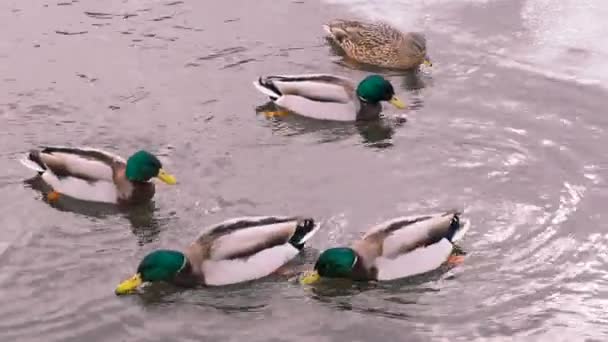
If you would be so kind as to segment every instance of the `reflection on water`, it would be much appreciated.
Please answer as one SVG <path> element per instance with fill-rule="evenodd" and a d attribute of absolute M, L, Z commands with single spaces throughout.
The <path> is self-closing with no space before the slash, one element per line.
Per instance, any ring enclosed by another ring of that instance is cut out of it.
<path fill-rule="evenodd" d="M 44 201 L 52 207 L 61 211 L 70 212 L 98 219 L 104 219 L 113 216 L 120 215 L 126 218 L 130 223 L 132 232 L 137 238 L 139 245 L 143 245 L 156 239 L 162 228 L 162 219 L 155 217 L 156 206 L 154 201 L 137 205 L 121 206 L 108 203 L 94 202 L 90 202 L 81 200 L 64 195 L 61 195 L 57 200 L 49 201 L 46 196 L 52 189 L 44 182 L 39 175 L 24 181 L 27 186 L 36 191 L 40 192 Z"/>
<path fill-rule="evenodd" d="M 306 291 L 312 299 L 337 310 L 358 313 L 371 317 L 389 318 L 399 320 L 409 320 L 421 315 L 418 305 L 424 305 L 425 298 L 437 294 L 440 290 L 432 285 L 443 278 L 447 280 L 454 279 L 446 276 L 450 271 L 451 266 L 444 265 L 440 268 L 427 273 L 409 278 L 387 282 L 358 282 L 340 279 L 324 279 L 315 285 L 308 287 Z"/>
<path fill-rule="evenodd" d="M 345 122 L 317 120 L 302 116 L 295 113 L 290 113 L 287 115 L 269 118 L 267 121 L 273 131 L 285 136 L 309 135 L 311 134 L 315 136 L 318 143 L 329 143 L 347 139 L 358 133 L 361 136 L 363 144 L 375 147 L 387 147 L 391 145 L 390 140 L 394 133 L 394 129 L 407 121 L 403 118 L 397 117 L 383 118 L 376 120 L 365 122 Z M 275 111 L 278 109 L 271 100 L 270 102 L 256 108 L 256 112 L 262 117 L 264 111 Z"/>
<path fill-rule="evenodd" d="M 356 123 L 357 129 L 362 138 L 363 143 L 368 146 L 380 148 L 384 148 L 392 146 L 391 139 L 395 131 L 395 128 L 402 124 L 406 121 L 396 121 L 393 125 L 390 119 L 381 119 L 376 121 L 364 122 L 360 122 Z"/>
<path fill-rule="evenodd" d="M 157 212 L 155 202 L 149 202 L 132 207 L 123 209 L 122 211 L 123 215 L 127 218 L 130 223 L 132 229 L 131 230 L 136 237 L 139 245 L 143 245 L 151 242 L 157 239 L 161 231 L 168 221 L 168 219 L 156 217 L 155 212 Z"/>

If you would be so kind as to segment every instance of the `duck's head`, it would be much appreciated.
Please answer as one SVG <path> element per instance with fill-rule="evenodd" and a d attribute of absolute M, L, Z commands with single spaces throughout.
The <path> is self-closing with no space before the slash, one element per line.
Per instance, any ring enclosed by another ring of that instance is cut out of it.
<path fill-rule="evenodd" d="M 314 267 L 314 271 L 307 273 L 300 281 L 304 284 L 310 284 L 318 281 L 321 277 L 334 278 L 348 278 L 351 276 L 358 259 L 357 255 L 353 249 L 349 248 L 330 248 L 321 253 Z"/>
<path fill-rule="evenodd" d="M 427 53 L 426 46 L 426 39 L 423 33 L 417 32 L 412 32 L 408 34 L 411 40 L 409 45 L 402 46 L 402 50 L 401 52 L 404 57 L 410 59 L 413 51 L 417 55 L 422 57 L 422 63 L 427 66 L 432 67 L 432 62 L 430 58 Z"/>
<path fill-rule="evenodd" d="M 136 290 L 142 284 L 146 282 L 169 281 L 173 280 L 177 275 L 187 265 L 187 259 L 184 254 L 178 251 L 166 250 L 156 250 L 146 255 L 139 264 L 136 274 L 120 283 L 114 291 L 118 295 L 127 294 Z"/>
<path fill-rule="evenodd" d="M 161 161 L 156 156 L 146 151 L 142 150 L 135 153 L 127 160 L 126 171 L 126 178 L 132 181 L 146 182 L 155 177 L 168 184 L 172 185 L 176 183 L 175 177 L 163 170 Z"/>
<path fill-rule="evenodd" d="M 395 96 L 394 88 L 390 82 L 380 75 L 370 75 L 363 79 L 359 84 L 356 91 L 358 95 L 363 101 L 374 104 L 383 101 L 389 102 L 394 106 L 400 109 L 407 107 L 400 99 Z"/>

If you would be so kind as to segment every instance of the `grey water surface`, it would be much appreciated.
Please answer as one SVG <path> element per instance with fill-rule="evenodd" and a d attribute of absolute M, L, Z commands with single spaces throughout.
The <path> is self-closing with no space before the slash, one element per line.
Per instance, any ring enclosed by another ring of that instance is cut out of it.
<path fill-rule="evenodd" d="M 606 182 L 608 43 L 605 27 L 608 3 L 601 0 L 439 0 L 225 1 L 79 0 L 31 1 L 3 0 L 0 4 L 0 163 L 3 170 L 0 181 L 0 341 L 583 341 L 605 341 L 608 334 L 608 226 L 604 209 L 608 193 Z M 315 216 L 325 227 L 313 238 L 301 262 L 308 264 L 321 249 L 351 241 L 373 224 L 395 216 L 429 212 L 455 207 L 463 209 L 473 226 L 459 246 L 467 254 L 462 266 L 395 283 L 306 288 L 289 279 L 275 279 L 219 288 L 184 290 L 160 286 L 135 296 L 115 297 L 114 285 L 133 272 L 141 256 L 156 248 L 184 248 L 206 225 L 242 215 L 297 214 Z M 426 32 L 434 66 L 416 75 L 385 72 L 410 108 L 401 112 L 387 106 L 382 122 L 358 125 L 315 122 L 296 117 L 269 120 L 255 111 L 268 100 L 250 84 L 261 74 L 329 72 L 359 80 L 368 72 L 344 66 L 323 38 L 322 23 L 336 16 L 387 21 L 402 29 Z M 154 202 L 122 212 L 110 206 L 63 202 L 48 205 L 17 158 L 37 145 L 96 146 L 127 156 L 141 147 L 158 154 L 180 183 L 174 187 L 159 185 Z"/>

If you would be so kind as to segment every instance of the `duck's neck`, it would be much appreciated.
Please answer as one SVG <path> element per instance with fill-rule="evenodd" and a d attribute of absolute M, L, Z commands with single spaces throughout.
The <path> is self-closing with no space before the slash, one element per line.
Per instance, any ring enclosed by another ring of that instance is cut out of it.
<path fill-rule="evenodd" d="M 184 287 L 191 287 L 195 286 L 199 283 L 198 278 L 193 272 L 192 265 L 186 255 L 186 260 L 184 266 L 177 274 L 174 278 L 172 282 L 176 285 Z"/>
<path fill-rule="evenodd" d="M 124 165 L 115 165 L 113 168 L 113 180 L 116 187 L 118 199 L 119 202 L 138 203 L 144 202 L 149 200 L 155 195 L 155 186 L 153 182 L 145 182 L 131 181 L 127 179 Z"/>
<path fill-rule="evenodd" d="M 360 121 L 374 120 L 378 119 L 382 109 L 382 105 L 379 102 L 373 103 L 368 102 L 358 97 L 360 106 L 357 115 L 357 120 Z"/>

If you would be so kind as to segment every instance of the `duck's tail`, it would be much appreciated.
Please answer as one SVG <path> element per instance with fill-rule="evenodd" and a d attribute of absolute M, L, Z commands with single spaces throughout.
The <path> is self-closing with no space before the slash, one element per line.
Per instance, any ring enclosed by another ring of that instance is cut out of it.
<path fill-rule="evenodd" d="M 450 225 L 449 232 L 446 238 L 453 243 L 460 240 L 466 233 L 470 227 L 471 223 L 470 220 L 464 220 L 460 218 L 461 213 L 455 212 Z"/>
<path fill-rule="evenodd" d="M 306 241 L 307 241 L 319 230 L 321 225 L 317 223 L 311 218 L 304 218 L 299 221 L 295 232 L 289 241 L 289 243 L 298 249 L 302 249 Z"/>
<path fill-rule="evenodd" d="M 40 174 L 44 173 L 47 169 L 44 163 L 40 157 L 40 151 L 33 150 L 23 156 L 20 160 L 21 164 L 28 168 L 37 172 Z"/>
<path fill-rule="evenodd" d="M 280 91 L 273 83 L 270 77 L 260 76 L 257 80 L 252 83 L 259 91 L 268 96 L 273 100 L 278 99 L 282 95 Z"/>

